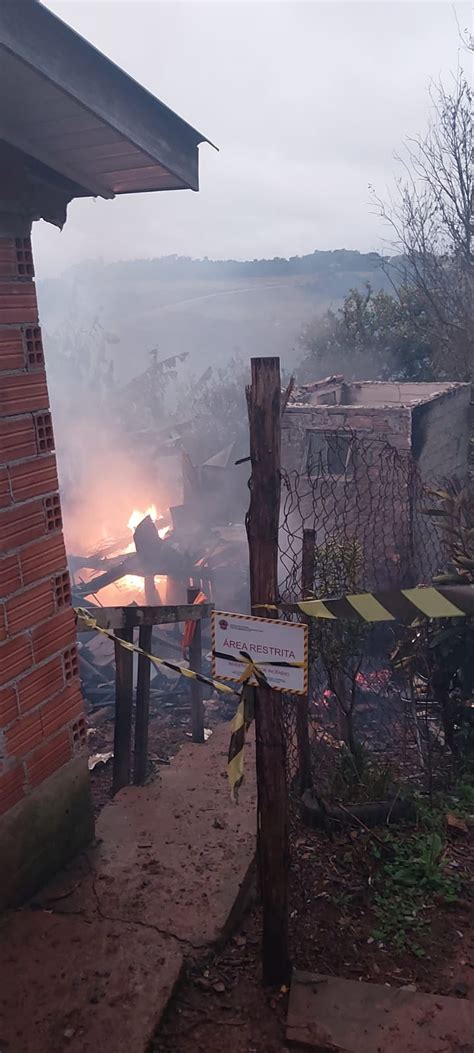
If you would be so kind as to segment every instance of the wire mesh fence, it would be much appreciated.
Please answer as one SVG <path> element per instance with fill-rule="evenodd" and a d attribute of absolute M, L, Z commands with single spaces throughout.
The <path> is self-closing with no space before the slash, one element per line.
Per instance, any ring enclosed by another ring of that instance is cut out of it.
<path fill-rule="evenodd" d="M 284 696 L 288 785 L 299 794 L 305 725 L 311 773 L 305 778 L 331 799 L 372 799 L 388 794 L 392 785 L 407 781 L 425 792 L 431 792 L 434 779 L 441 770 L 455 713 L 446 714 L 440 693 L 436 694 L 436 648 L 431 647 L 433 630 L 426 622 L 412 629 L 395 621 L 373 624 L 362 621 L 309 619 L 310 660 L 308 701 Z M 289 603 L 301 598 L 319 598 L 428 584 L 442 565 L 442 541 L 435 523 L 423 511 L 423 486 L 412 457 L 387 443 L 354 435 L 320 432 L 309 456 L 307 474 L 283 474 L 280 537 L 280 600 Z M 443 697 L 455 697 L 455 685 L 448 684 Z M 283 617 L 305 617 L 289 613 Z"/>
<path fill-rule="evenodd" d="M 401 452 L 386 441 L 362 438 L 356 433 L 316 432 L 317 442 L 308 453 L 308 471 L 302 474 L 296 472 L 282 473 L 282 509 L 280 529 L 280 597 L 288 601 L 301 595 L 301 576 L 303 531 L 308 528 L 315 529 L 315 563 L 314 588 L 318 595 L 333 595 L 349 591 L 349 584 L 355 591 L 409 586 L 428 581 L 439 567 L 440 541 L 438 532 L 422 513 L 423 486 L 412 457 L 408 452 Z M 344 558 L 342 565 L 339 559 L 340 553 Z"/>

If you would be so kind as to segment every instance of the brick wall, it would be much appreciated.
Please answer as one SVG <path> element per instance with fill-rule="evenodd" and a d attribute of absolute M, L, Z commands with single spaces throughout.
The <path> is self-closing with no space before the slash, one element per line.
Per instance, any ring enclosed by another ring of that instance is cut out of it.
<path fill-rule="evenodd" d="M 29 239 L 0 237 L 0 816 L 4 815 L 85 748 L 85 728 L 77 659 L 75 629 L 63 536 L 53 434 Z"/>
<path fill-rule="evenodd" d="M 282 463 L 285 470 L 303 472 L 303 458 L 307 441 L 307 432 L 313 429 L 332 431 L 354 431 L 361 436 L 388 442 L 401 452 L 408 450 L 410 446 L 411 411 L 408 407 L 398 406 L 371 408 L 364 406 L 351 405 L 347 406 L 293 406 L 288 408 L 283 416 L 282 427 Z"/>

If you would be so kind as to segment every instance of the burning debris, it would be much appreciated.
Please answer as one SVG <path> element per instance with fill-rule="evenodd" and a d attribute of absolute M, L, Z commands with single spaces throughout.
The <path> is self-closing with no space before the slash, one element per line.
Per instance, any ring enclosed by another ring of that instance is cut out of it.
<path fill-rule="evenodd" d="M 160 513 L 154 503 L 142 510 L 134 509 L 128 518 L 127 531 L 110 538 L 105 530 L 102 541 L 89 554 L 74 554 L 69 557 L 74 605 L 85 607 L 108 607 L 180 605 L 188 601 L 187 590 L 191 584 L 224 609 L 245 611 L 248 607 L 247 542 L 244 524 L 228 522 L 232 514 L 231 487 L 235 485 L 233 449 L 229 448 L 195 469 L 188 456 L 183 454 L 184 502 Z M 89 717 L 90 746 L 95 755 L 111 752 L 116 689 L 115 680 L 116 667 L 113 641 L 93 632 L 81 634 L 79 645 L 80 674 Z M 188 683 L 177 674 L 163 668 L 151 667 L 150 717 L 166 736 L 171 728 L 185 738 L 189 732 L 190 696 Z M 153 625 L 151 651 L 178 664 L 187 664 L 187 637 L 182 624 Z M 229 719 L 233 707 L 207 690 L 204 695 L 206 725 L 211 727 L 216 720 Z M 209 622 L 202 621 L 203 673 L 211 675 L 211 646 Z M 237 509 L 234 517 L 241 518 Z"/>

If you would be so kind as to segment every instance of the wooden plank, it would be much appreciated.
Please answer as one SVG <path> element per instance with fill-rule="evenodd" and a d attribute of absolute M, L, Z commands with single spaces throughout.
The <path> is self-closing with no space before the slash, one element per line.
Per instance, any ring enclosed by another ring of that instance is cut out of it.
<path fill-rule="evenodd" d="M 112 630 L 117 630 L 135 628 L 146 625 L 173 624 L 190 620 L 194 621 L 209 618 L 214 607 L 211 602 L 197 605 L 186 604 L 150 607 L 146 606 L 102 607 L 95 607 L 90 609 L 90 614 L 96 619 L 98 626 Z M 77 626 L 77 632 L 83 632 L 90 631 L 79 615 Z"/>
<path fill-rule="evenodd" d="M 401 1053 L 408 1050 L 412 1053 L 431 1053 L 439 1051 L 471 1050 L 474 1031 L 474 1004 L 469 1000 L 422 993 L 412 989 L 392 987 L 353 980 L 295 971 L 293 975 L 288 1010 L 286 1036 L 288 1043 L 297 1047 L 325 1053 L 329 1050 L 342 1053 Z"/>
<path fill-rule="evenodd" d="M 141 653 L 138 658 L 135 725 L 134 760 L 133 781 L 135 785 L 142 785 L 145 781 L 147 770 L 150 685 L 151 662 Z M 139 628 L 139 645 L 144 651 L 151 652 L 152 646 L 152 625 L 144 625 Z"/>
<path fill-rule="evenodd" d="M 204 730 L 203 686 L 198 682 L 192 681 L 190 686 L 191 694 L 191 716 L 192 738 L 193 742 L 200 743 L 205 742 Z M 202 648 L 201 623 L 198 619 L 195 625 L 193 636 L 189 648 L 189 663 L 191 670 L 202 673 Z M 195 587 L 189 587 L 187 592 L 188 603 L 193 604 L 201 589 Z"/>
<path fill-rule="evenodd" d="M 299 785 L 301 794 L 312 786 L 311 757 L 311 752 L 309 732 L 309 701 L 307 696 L 298 696 L 296 700 L 296 725 L 298 760 L 298 770 Z M 313 588 L 316 535 L 314 529 L 303 529 L 302 558 L 302 571 L 301 582 L 303 599 L 311 595 Z M 306 619 L 309 626 L 309 639 L 308 652 L 311 656 L 311 619 Z"/>
<path fill-rule="evenodd" d="M 288 943 L 288 883 L 289 863 L 285 742 L 281 693 L 266 687 L 257 687 L 255 708 L 258 803 L 258 851 L 259 879 L 263 918 L 262 961 L 264 983 L 272 987 L 287 982 L 291 972 Z M 249 514 L 247 523 L 250 563 L 251 602 L 255 614 L 261 615 L 260 603 L 275 604 L 278 593 L 277 575 L 280 496 L 280 404 L 281 392 L 279 358 L 259 358 L 252 360 L 252 383 L 247 392 L 250 430 L 251 477 Z"/>
<path fill-rule="evenodd" d="M 114 733 L 113 790 L 114 795 L 123 787 L 130 783 L 131 740 L 132 718 L 133 683 L 133 653 L 120 645 L 120 639 L 133 643 L 133 629 L 123 629 L 116 632 L 115 652 L 116 674 L 115 678 L 116 688 L 115 722 Z"/>

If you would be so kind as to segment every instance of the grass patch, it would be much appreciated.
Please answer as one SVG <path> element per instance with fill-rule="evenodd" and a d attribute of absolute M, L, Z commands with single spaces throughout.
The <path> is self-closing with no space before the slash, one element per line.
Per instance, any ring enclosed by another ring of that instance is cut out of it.
<path fill-rule="evenodd" d="M 445 859 L 445 842 L 443 824 L 446 807 L 446 800 L 443 810 L 429 810 L 420 815 L 422 826 L 420 831 L 403 839 L 390 834 L 384 839 L 388 850 L 387 858 L 379 845 L 375 843 L 372 847 L 373 854 L 380 863 L 374 882 L 374 892 L 373 901 L 377 922 L 372 934 L 375 939 L 400 951 L 408 950 L 420 957 L 424 955 L 422 940 L 424 931 L 429 924 L 429 915 L 435 906 L 440 908 L 457 903 L 462 884 L 460 877 L 448 870 Z"/>
<path fill-rule="evenodd" d="M 346 749 L 342 750 L 337 757 L 327 794 L 329 800 L 338 800 L 344 803 L 363 803 L 383 801 L 389 798 L 393 794 L 395 781 L 393 768 L 389 761 L 376 761 L 364 747 L 358 746 L 355 755 Z"/>

